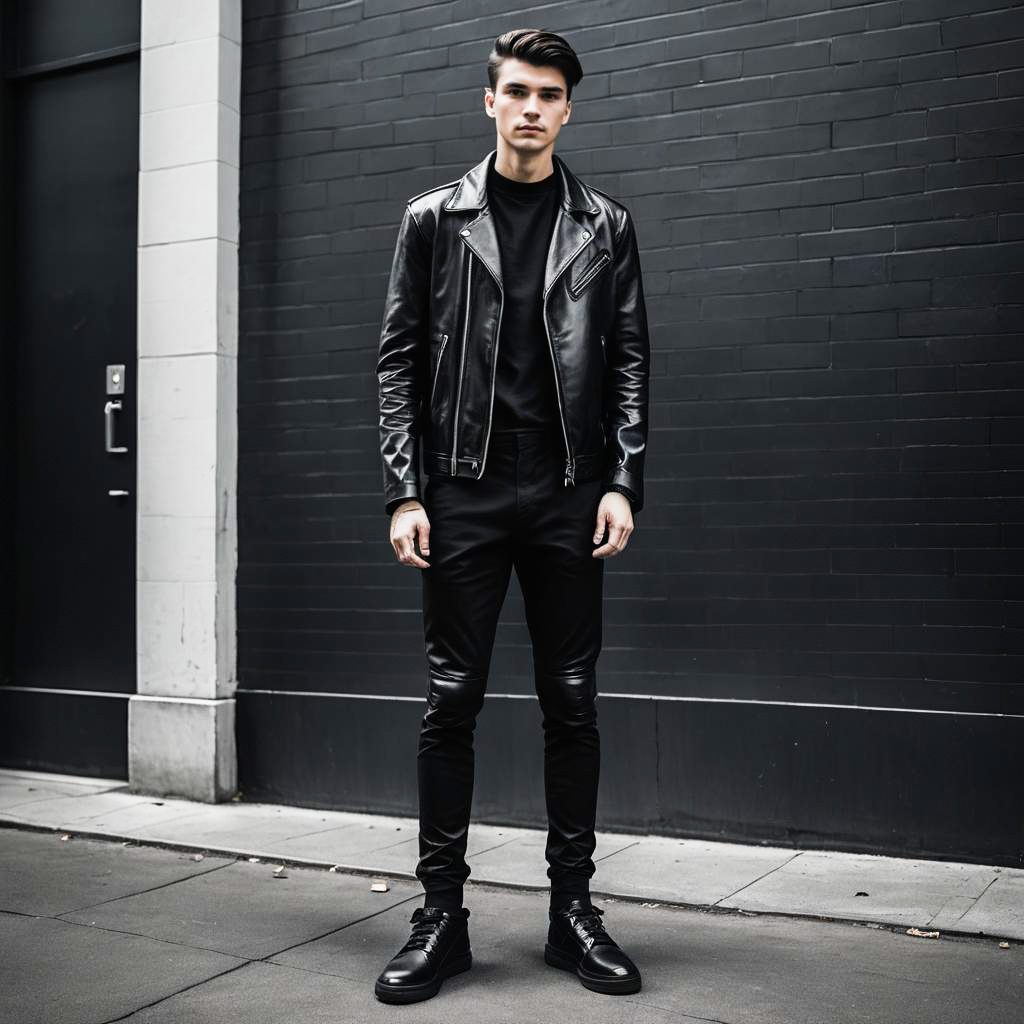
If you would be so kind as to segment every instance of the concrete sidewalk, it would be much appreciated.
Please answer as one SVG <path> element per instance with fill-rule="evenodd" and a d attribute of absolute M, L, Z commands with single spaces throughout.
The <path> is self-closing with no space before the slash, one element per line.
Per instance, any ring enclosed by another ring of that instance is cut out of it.
<path fill-rule="evenodd" d="M 916 938 L 884 929 L 791 918 L 703 912 L 601 899 L 607 930 L 634 958 L 644 981 L 640 992 L 605 996 L 584 988 L 577 977 L 544 964 L 547 895 L 479 885 L 468 889 L 473 968 L 446 981 L 436 997 L 405 1007 L 386 1006 L 373 996 L 374 979 L 410 932 L 409 918 L 421 897 L 420 884 L 393 880 L 386 892 L 373 892 L 367 876 L 261 862 L 207 855 L 13 828 L 0 828 L 0 1019 L 6 1024 L 306 1024 L 367 1024 L 372 1021 L 432 1024 L 645 1024 L 716 1021 L 720 1024 L 915 1024 L 983 1020 L 987 1024 L 1018 1024 L 1024 984 L 1024 948 L 1001 948 L 995 940 Z"/>
<path fill-rule="evenodd" d="M 218 856 L 52 832 L 0 827 L 0 1019 L 6 1024 L 310 1024 L 367 1024 L 372 1021 L 435 1024 L 647 1024 L 714 1021 L 720 1024 L 919 1024 L 983 1020 L 987 1024 L 1018 1024 L 1024 989 L 1024 946 L 992 940 L 913 937 L 883 928 L 764 915 L 719 914 L 603 899 L 604 924 L 642 970 L 642 990 L 631 995 L 609 996 L 585 990 L 574 975 L 544 964 L 547 895 L 479 884 L 467 889 L 473 968 L 447 981 L 435 998 L 406 1006 L 381 1005 L 372 993 L 375 977 L 409 935 L 409 917 L 423 895 L 418 883 L 393 879 L 385 892 L 374 892 L 367 876 Z"/>
<path fill-rule="evenodd" d="M 980 865 L 701 841 L 601 832 L 598 836 L 592 894 L 621 901 L 739 914 L 770 914 L 938 931 L 946 935 L 1024 940 L 1024 870 Z M 417 820 L 244 802 L 210 804 L 131 794 L 123 782 L 0 769 L 0 823 L 27 828 L 59 831 L 82 837 L 104 837 L 232 857 L 255 857 L 276 864 L 338 869 L 347 872 L 415 882 Z M 545 831 L 472 824 L 467 857 L 471 869 L 466 902 L 470 907 L 476 885 L 546 893 Z"/>

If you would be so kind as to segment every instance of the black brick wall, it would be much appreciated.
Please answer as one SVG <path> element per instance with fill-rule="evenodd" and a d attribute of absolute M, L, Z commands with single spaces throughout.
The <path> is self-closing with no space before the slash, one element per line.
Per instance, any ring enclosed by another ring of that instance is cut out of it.
<path fill-rule="evenodd" d="M 481 2 L 250 0 L 245 4 L 242 165 L 239 645 L 242 688 L 421 698 L 425 687 L 418 572 L 394 563 L 382 512 L 374 363 L 387 270 L 405 198 L 460 175 L 494 146 L 494 127 L 481 110 L 485 58 L 495 34 L 527 23 L 566 33 L 587 71 L 556 149 L 578 175 L 625 201 L 637 220 L 652 331 L 653 366 L 648 496 L 627 553 L 606 565 L 605 649 L 598 669 L 608 726 L 631 695 L 1023 715 L 1024 425 L 1024 286 L 1024 10 L 1006 0 L 742 0 L 732 3 L 597 0 L 512 9 Z M 626 794 L 605 804 L 607 823 L 743 837 L 811 834 L 817 843 L 946 852 L 965 822 L 893 835 L 892 818 L 803 821 L 800 806 L 760 824 L 726 794 L 716 808 L 680 810 L 678 794 L 638 813 Z M 271 767 L 251 754 L 250 789 L 342 806 L 373 803 L 356 785 L 332 790 L 307 763 Z M 490 691 L 531 695 L 529 644 L 515 582 L 499 630 Z M 636 743 L 671 744 L 657 701 L 652 717 L 638 716 L 629 743 L 608 739 L 609 764 L 626 763 Z M 391 702 L 345 702 L 366 715 L 365 734 L 385 739 Z M 832 773 L 826 741 L 793 771 Z M 393 807 L 415 807 L 409 773 L 397 781 Z M 905 715 L 906 730 L 920 739 L 939 715 Z M 869 780 L 854 774 L 842 799 L 868 801 Z M 392 757 L 408 758 L 418 704 Z M 666 787 L 667 752 L 649 782 Z M 1021 846 L 1013 830 L 992 857 Z M 519 818 L 537 820 L 535 801 Z"/>

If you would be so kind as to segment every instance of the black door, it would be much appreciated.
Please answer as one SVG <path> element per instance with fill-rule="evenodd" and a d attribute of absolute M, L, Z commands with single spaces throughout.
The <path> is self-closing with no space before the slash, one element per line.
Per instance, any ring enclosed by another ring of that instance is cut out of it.
<path fill-rule="evenodd" d="M 5 309 L 5 366 L 11 370 L 5 393 L 10 397 L 8 475 L 13 485 L 8 527 L 14 543 L 8 565 L 14 582 L 3 690 L 0 694 L 0 759 L 4 765 L 127 778 L 127 695 L 135 692 L 136 350 L 136 266 L 139 147 L 139 3 L 106 3 L 99 19 L 92 4 L 33 0 L 8 7 L 4 30 L 5 192 L 15 200 L 4 240 L 12 271 Z"/>

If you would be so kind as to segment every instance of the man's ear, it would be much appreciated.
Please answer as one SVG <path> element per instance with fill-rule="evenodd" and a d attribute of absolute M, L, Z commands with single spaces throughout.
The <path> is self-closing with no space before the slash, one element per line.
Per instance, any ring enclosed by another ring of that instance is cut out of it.
<path fill-rule="evenodd" d="M 494 95 L 492 90 L 488 87 L 484 87 L 485 111 L 489 117 L 493 118 L 496 116 L 493 110 L 493 103 Z M 490 98 L 491 102 L 487 102 L 488 98 Z"/>
<path fill-rule="evenodd" d="M 569 120 L 572 110 L 572 101 L 568 99 L 567 104 L 567 108 L 565 114 L 561 123 L 564 124 Z"/>

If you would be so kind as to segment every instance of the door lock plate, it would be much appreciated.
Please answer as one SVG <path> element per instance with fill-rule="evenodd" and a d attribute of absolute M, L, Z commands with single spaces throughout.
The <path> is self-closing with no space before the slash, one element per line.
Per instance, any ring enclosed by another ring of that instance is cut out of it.
<path fill-rule="evenodd" d="M 106 366 L 106 393 L 109 395 L 123 394 L 125 390 L 125 364 L 111 364 Z"/>

